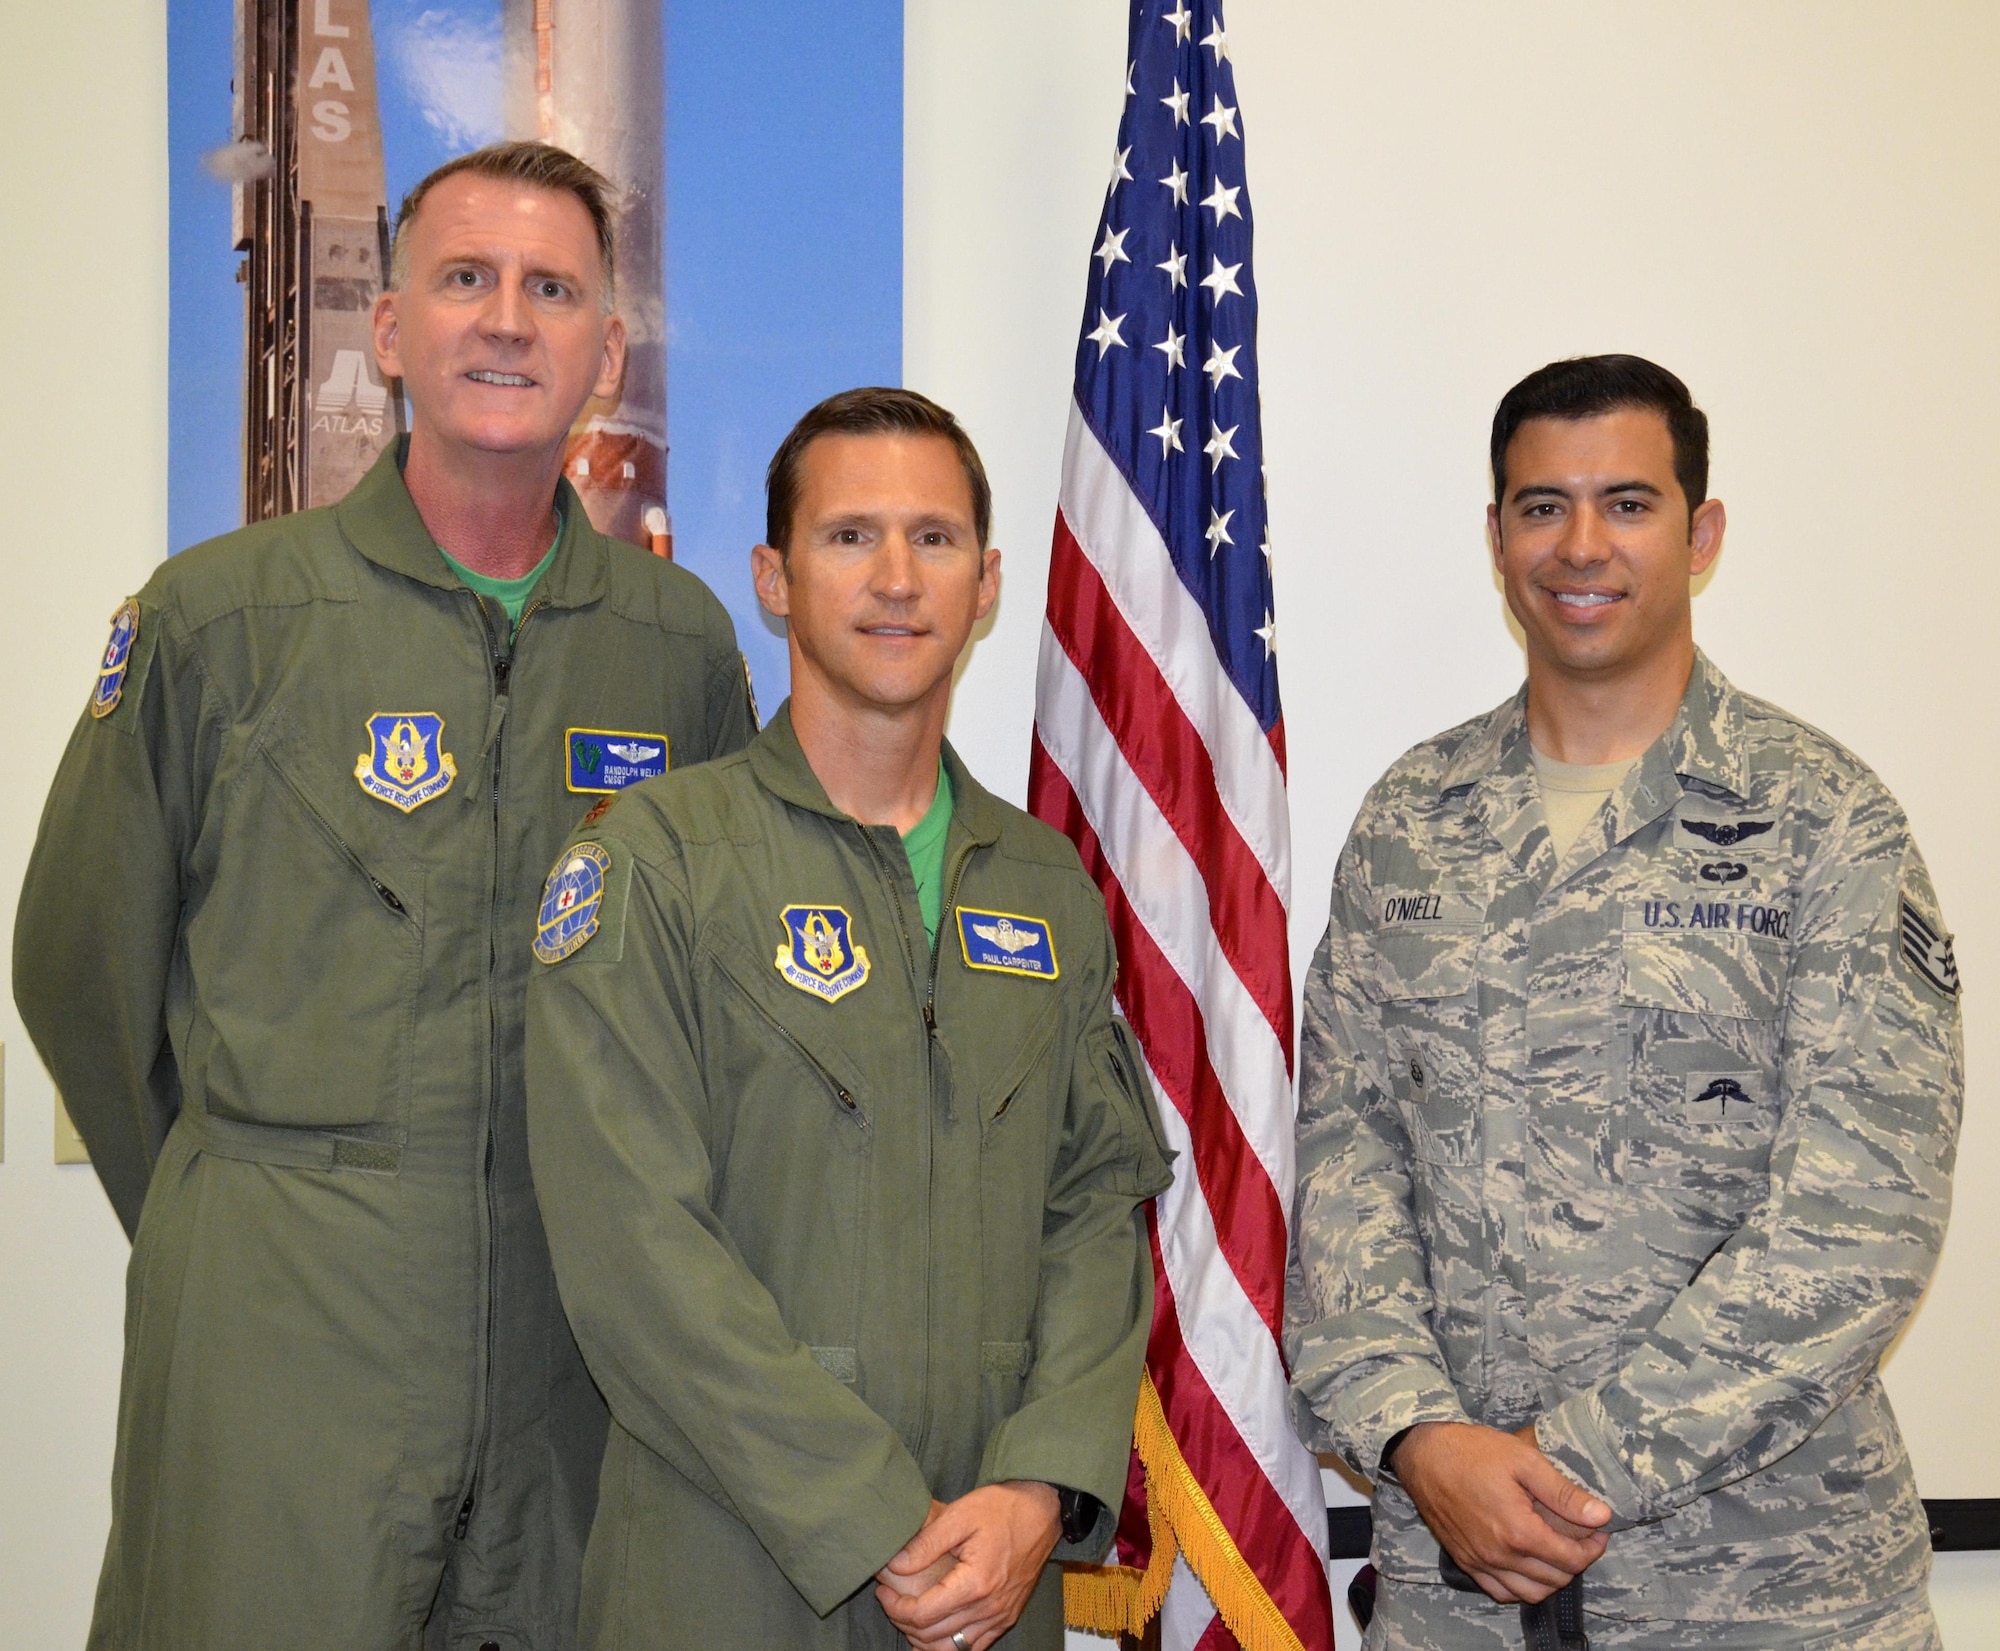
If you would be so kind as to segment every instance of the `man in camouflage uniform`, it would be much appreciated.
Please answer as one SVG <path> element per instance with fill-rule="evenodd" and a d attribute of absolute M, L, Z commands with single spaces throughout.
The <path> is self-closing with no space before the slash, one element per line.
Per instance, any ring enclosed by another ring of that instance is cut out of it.
<path fill-rule="evenodd" d="M 1811 727 L 1734 689 L 1693 646 L 1688 584 L 1720 551 L 1723 507 L 1706 497 L 1707 423 L 1673 375 L 1627 356 L 1554 363 L 1511 390 L 1495 416 L 1489 542 L 1528 646 L 1525 692 L 1400 758 L 1367 798 L 1336 870 L 1330 923 L 1306 985 L 1298 1201 L 1287 1340 L 1302 1433 L 1375 1481 L 1376 1647 L 1520 1646 L 1525 1607 L 1577 1585 L 1594 1647 L 1934 1647 L 1926 1521 L 1876 1365 L 1922 1294 L 1945 1230 L 1962 1086 L 1957 973 L 1933 888 L 1898 805 L 1865 765 Z M 1484 1593 L 1445 1586 L 1440 1548 L 1470 1580 Z"/>

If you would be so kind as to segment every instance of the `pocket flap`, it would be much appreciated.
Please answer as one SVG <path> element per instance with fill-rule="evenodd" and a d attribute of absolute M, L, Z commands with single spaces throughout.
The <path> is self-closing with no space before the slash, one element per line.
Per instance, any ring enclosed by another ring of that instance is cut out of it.
<path fill-rule="evenodd" d="M 1429 932 L 1393 928 L 1374 935 L 1375 994 L 1381 1001 L 1452 998 L 1469 992 L 1475 982 L 1479 931 Z"/>
<path fill-rule="evenodd" d="M 1755 1021 L 1773 1020 L 1782 1012 L 1787 960 L 1783 949 L 1747 935 L 1683 933 L 1669 935 L 1627 932 L 1623 935 L 1624 1002 L 1671 1011 Z"/>

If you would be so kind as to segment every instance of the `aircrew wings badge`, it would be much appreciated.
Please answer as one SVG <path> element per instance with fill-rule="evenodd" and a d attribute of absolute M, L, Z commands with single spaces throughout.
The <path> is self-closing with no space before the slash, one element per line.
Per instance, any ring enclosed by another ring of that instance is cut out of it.
<path fill-rule="evenodd" d="M 90 703 L 90 711 L 93 718 L 101 719 L 111 714 L 120 702 L 130 662 L 131 652 L 138 639 L 140 612 L 136 599 L 127 599 L 112 616 L 111 633 L 100 666 Z"/>
<path fill-rule="evenodd" d="M 774 966 L 788 983 L 831 1004 L 865 983 L 871 968 L 865 949 L 852 940 L 850 915 L 841 907 L 828 905 L 787 905 L 779 915 L 786 932 L 786 942 L 777 949 Z"/>
<path fill-rule="evenodd" d="M 444 721 L 438 714 L 423 712 L 397 712 L 375 714 L 366 721 L 371 745 L 358 759 L 354 775 L 366 793 L 407 813 L 448 791 L 456 776 L 455 758 L 441 749 Z"/>
<path fill-rule="evenodd" d="M 610 860 L 606 851 L 594 842 L 578 842 L 561 856 L 547 878 L 539 911 L 533 952 L 544 964 L 556 964 L 580 949 L 597 931 Z"/>
<path fill-rule="evenodd" d="M 1048 980 L 1057 979 L 1059 968 L 1048 923 L 1038 918 L 962 907 L 957 910 L 958 931 L 965 963 L 973 969 Z"/>

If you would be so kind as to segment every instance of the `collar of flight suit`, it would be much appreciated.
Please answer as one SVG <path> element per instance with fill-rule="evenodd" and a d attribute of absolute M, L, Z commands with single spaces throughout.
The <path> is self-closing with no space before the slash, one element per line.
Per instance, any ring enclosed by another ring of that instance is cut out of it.
<path fill-rule="evenodd" d="M 785 802 L 838 821 L 848 822 L 852 818 L 831 802 L 800 745 L 791 719 L 789 697 L 747 748 L 752 771 L 762 786 Z M 947 739 L 942 745 L 942 756 L 952 787 L 952 819 L 954 828 L 962 828 L 976 845 L 988 846 L 1000 838 L 1004 817 L 998 802 L 970 774 Z"/>
<path fill-rule="evenodd" d="M 371 468 L 334 510 L 342 535 L 359 554 L 387 570 L 442 589 L 466 588 L 443 556 L 413 502 L 402 475 L 410 438 L 404 434 L 383 451 Z M 536 590 L 537 601 L 561 608 L 581 607 L 603 598 L 608 584 L 609 547 L 589 521 L 582 502 L 565 477 L 557 482 L 556 500 L 563 524 L 554 561 Z"/>
<path fill-rule="evenodd" d="M 1438 783 L 1439 795 L 1466 789 L 1468 804 L 1526 873 L 1542 877 L 1573 872 L 1672 809 L 1685 794 L 1686 779 L 1740 800 L 1747 782 L 1744 718 L 1740 695 L 1699 648 L 1675 721 L 1646 751 L 1613 793 L 1611 819 L 1593 819 L 1558 863 L 1547 836 L 1526 718 L 1527 686 L 1485 718 L 1445 766 Z"/>

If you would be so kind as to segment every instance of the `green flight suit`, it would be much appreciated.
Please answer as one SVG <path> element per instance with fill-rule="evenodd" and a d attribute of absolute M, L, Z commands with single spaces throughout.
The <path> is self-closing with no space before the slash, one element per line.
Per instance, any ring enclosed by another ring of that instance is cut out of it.
<path fill-rule="evenodd" d="M 579 1561 L 594 1501 L 605 1416 L 559 1309 L 527 1166 L 521 1048 L 526 956 L 543 870 L 595 797 L 571 788 L 571 728 L 666 738 L 675 766 L 736 749 L 751 733 L 744 672 L 726 613 L 695 577 L 597 533 L 565 483 L 562 544 L 517 632 L 448 570 L 410 499 L 393 448 L 342 503 L 228 534 L 165 562 L 136 600 L 138 629 L 122 671 L 80 721 L 53 785 L 19 907 L 12 977 L 23 1020 L 58 1083 L 133 1245 L 110 1536 L 89 1645 L 108 1651 L 377 1651 L 419 1645 L 533 1651 L 573 1644 Z"/>
<path fill-rule="evenodd" d="M 1127 1472 L 1133 1410 L 1151 1309 L 1151 1269 L 1140 1204 L 1171 1182 L 1135 1045 L 1110 1006 L 1115 960 L 1100 897 L 1063 837 L 985 792 L 946 748 L 953 799 L 938 947 L 930 953 L 903 844 L 892 827 L 864 827 L 832 806 L 798 745 L 786 706 L 743 755 L 634 788 L 558 862 L 542 907 L 538 968 L 528 990 L 531 1149 L 563 1301 L 614 1418 L 585 1575 L 581 1639 L 594 1648 L 901 1647 L 873 1596 L 872 1576 L 922 1524 L 929 1505 L 1008 1478 L 1046 1481 L 1091 1493 L 1107 1510 L 1064 1558 L 1098 1558 L 1108 1541 Z M 1062 1644 L 1060 1574 L 1053 1564 L 1005 1645 L 1052 1649 Z M 604 869 L 582 885 L 563 879 L 586 858 Z"/>

